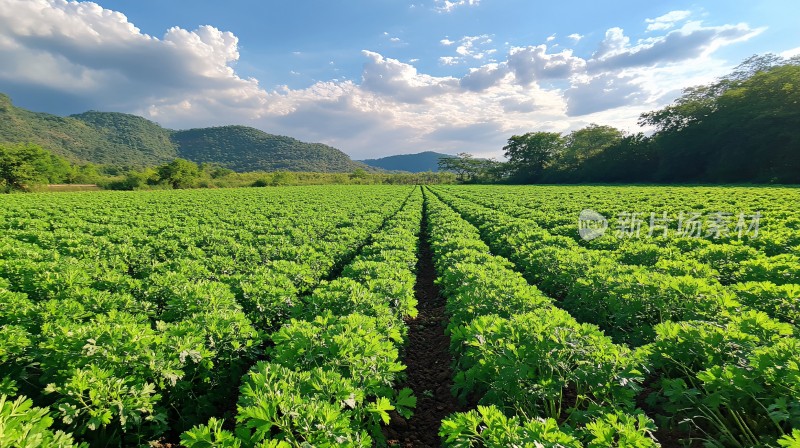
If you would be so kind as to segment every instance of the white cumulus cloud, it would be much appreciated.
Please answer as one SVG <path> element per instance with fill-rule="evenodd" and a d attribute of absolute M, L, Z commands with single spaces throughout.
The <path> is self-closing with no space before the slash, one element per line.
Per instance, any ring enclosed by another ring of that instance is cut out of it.
<path fill-rule="evenodd" d="M 493 43 L 491 36 L 487 34 L 481 35 L 465 36 L 456 41 L 444 39 L 439 42 L 445 46 L 455 46 L 454 52 L 458 56 L 445 56 L 439 58 L 441 64 L 448 65 L 455 65 L 472 60 L 482 60 L 498 51 L 494 48 L 489 48 Z"/>
<path fill-rule="evenodd" d="M 688 18 L 691 14 L 691 12 L 686 10 L 675 10 L 653 19 L 645 19 L 648 24 L 646 31 L 657 31 L 671 29 L 678 23 Z"/>
<path fill-rule="evenodd" d="M 193 31 L 172 27 L 160 39 L 141 33 L 123 14 L 105 9 L 94 3 L 59 0 L 1 0 L 0 5 L 0 82 L 16 85 L 24 80 L 30 86 L 35 86 L 41 101 L 52 95 L 68 97 L 79 96 L 84 108 L 129 109 L 139 107 L 144 103 L 181 103 L 190 107 L 198 100 L 215 103 L 222 107 L 262 104 L 267 96 L 255 79 L 243 79 L 236 74 L 232 66 L 239 58 L 237 36 L 210 26 L 203 26 Z"/>
<path fill-rule="evenodd" d="M 456 65 L 461 62 L 460 58 L 451 56 L 444 56 L 439 58 L 439 62 L 443 65 Z"/>
<path fill-rule="evenodd" d="M 782 52 L 778 55 L 784 58 L 791 58 L 800 55 L 800 47 L 790 49 Z"/>
<path fill-rule="evenodd" d="M 455 78 L 438 78 L 427 75 L 419 74 L 414 66 L 407 64 L 395 59 L 385 58 L 378 53 L 365 50 L 361 53 L 370 60 L 364 65 L 360 87 L 365 90 L 387 96 L 399 101 L 413 103 L 420 103 L 439 94 L 451 91 L 459 84 Z"/>
<path fill-rule="evenodd" d="M 626 36 L 621 28 L 613 28 L 608 30 L 605 37 L 589 63 L 594 69 L 603 70 L 655 65 L 692 59 L 709 55 L 721 47 L 742 41 L 748 40 L 764 31 L 764 27 L 754 29 L 743 23 L 734 25 L 712 26 L 703 26 L 701 22 L 688 22 L 682 28 L 671 31 L 665 35 L 645 40 L 635 45 L 630 45 L 630 38 Z"/>
<path fill-rule="evenodd" d="M 567 79 L 572 75 L 584 69 L 586 62 L 582 59 L 573 55 L 571 50 L 564 50 L 558 53 L 548 53 L 546 44 L 536 46 L 524 47 L 515 47 L 510 50 L 508 57 L 508 68 L 513 72 L 518 83 L 528 85 L 536 81 L 552 79 Z"/>
<path fill-rule="evenodd" d="M 435 0 L 436 10 L 447 13 L 451 12 L 457 8 L 464 6 L 478 6 L 481 0 Z"/>

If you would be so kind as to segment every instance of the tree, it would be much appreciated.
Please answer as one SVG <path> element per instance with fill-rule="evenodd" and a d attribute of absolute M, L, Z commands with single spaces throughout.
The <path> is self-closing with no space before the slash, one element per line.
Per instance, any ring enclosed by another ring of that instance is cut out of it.
<path fill-rule="evenodd" d="M 465 159 L 473 157 L 470 155 L 465 153 L 461 153 L 456 157 L 442 157 L 438 159 L 437 165 L 439 170 L 442 171 L 451 172 L 456 174 L 457 179 L 461 180 L 466 172 L 467 166 L 466 168 Z"/>
<path fill-rule="evenodd" d="M 653 181 L 658 165 L 658 154 L 653 145 L 653 140 L 640 133 L 625 136 L 603 150 L 594 154 L 581 163 L 577 170 L 573 172 L 570 181 L 575 182 L 649 182 Z"/>
<path fill-rule="evenodd" d="M 449 173 L 456 173 L 456 179 L 462 182 L 489 182 L 497 180 L 498 166 L 501 163 L 491 159 L 476 159 L 472 154 L 464 153 L 460 153 L 454 157 L 443 157 L 439 159 L 438 164 L 440 172 Z"/>
<path fill-rule="evenodd" d="M 521 135 L 515 135 L 508 139 L 508 143 L 503 149 L 509 164 L 512 178 L 524 182 L 534 182 L 539 180 L 545 168 L 563 152 L 565 142 L 561 134 L 553 132 L 532 132 Z"/>
<path fill-rule="evenodd" d="M 196 184 L 200 177 L 200 169 L 196 163 L 183 159 L 178 158 L 167 164 L 160 166 L 157 170 L 160 180 L 169 184 L 175 189 L 184 188 L 190 188 Z"/>
<path fill-rule="evenodd" d="M 466 153 L 460 153 L 454 157 L 443 157 L 438 160 L 438 167 L 440 171 L 447 171 L 455 173 L 458 180 L 461 181 L 465 181 L 470 180 L 477 176 L 481 171 L 484 161 L 477 159 L 475 159 L 473 155 Z"/>
<path fill-rule="evenodd" d="M 207 174 L 211 179 L 218 179 L 235 173 L 235 171 L 233 170 L 215 163 L 200 163 L 199 168 L 202 172 Z"/>
<path fill-rule="evenodd" d="M 560 156 L 557 163 L 559 169 L 571 170 L 576 168 L 589 158 L 603 151 L 609 147 L 619 142 L 624 136 L 624 132 L 614 127 L 594 124 L 590 124 L 589 126 L 572 132 L 565 137 L 564 141 L 565 145 L 564 150 Z"/>
<path fill-rule="evenodd" d="M 146 168 L 140 170 L 136 169 L 126 172 L 123 180 L 109 183 L 106 187 L 110 189 L 131 190 L 137 190 L 144 189 L 152 185 L 157 184 L 160 180 L 160 176 L 158 172 L 151 168 Z"/>
<path fill-rule="evenodd" d="M 273 176 L 271 184 L 274 186 L 279 186 L 292 185 L 297 183 L 297 178 L 295 174 L 291 172 L 283 171 L 278 171 L 273 174 Z"/>
<path fill-rule="evenodd" d="M 71 176 L 72 168 L 68 162 L 34 144 L 16 144 L 14 145 L 0 145 L 0 191 L 25 190 L 36 184 L 42 184 L 64 182 Z"/>
<path fill-rule="evenodd" d="M 369 177 L 367 171 L 362 168 L 357 168 L 350 174 L 350 178 L 352 179 L 356 179 L 363 180 Z"/>
<path fill-rule="evenodd" d="M 75 167 L 69 179 L 70 183 L 85 184 L 96 184 L 102 177 L 96 165 L 90 163 L 88 164 L 82 165 Z"/>

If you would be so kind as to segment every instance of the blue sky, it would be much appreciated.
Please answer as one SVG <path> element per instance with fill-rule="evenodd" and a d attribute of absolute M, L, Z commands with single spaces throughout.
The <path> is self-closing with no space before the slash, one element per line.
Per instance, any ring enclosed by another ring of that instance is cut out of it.
<path fill-rule="evenodd" d="M 538 130 L 566 132 L 593 123 L 614 125 L 631 132 L 640 131 L 635 121 L 640 113 L 666 105 L 680 94 L 682 88 L 714 80 L 750 55 L 772 52 L 789 56 L 800 53 L 799 4 L 796 0 L 695 2 L 464 0 L 387 0 L 327 2 L 318 1 L 100 0 L 93 3 L 58 0 L 0 0 L 0 61 L 0 92 L 9 94 L 18 106 L 65 115 L 90 109 L 136 113 L 173 128 L 244 123 L 271 132 L 335 145 L 357 159 L 431 150 L 453 153 L 465 151 L 485 156 L 500 156 L 504 141 L 513 134 Z"/>

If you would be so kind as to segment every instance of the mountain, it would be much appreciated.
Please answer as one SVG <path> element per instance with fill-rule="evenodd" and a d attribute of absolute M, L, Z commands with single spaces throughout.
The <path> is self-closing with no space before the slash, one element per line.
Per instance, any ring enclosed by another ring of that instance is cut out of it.
<path fill-rule="evenodd" d="M 269 134 L 253 128 L 242 126 L 217 127 L 196 129 L 174 132 L 171 140 L 177 144 L 180 157 L 197 162 L 213 162 L 237 171 L 273 171 L 278 170 L 332 172 L 351 172 L 357 168 L 370 169 L 365 165 L 353 161 L 345 154 L 337 149 L 327 145 L 316 143 L 303 143 L 293 138 Z"/>
<path fill-rule="evenodd" d="M 93 154 L 88 154 L 86 160 L 93 161 L 89 158 L 97 159 L 101 157 L 113 160 L 105 163 L 118 164 L 141 164 L 150 165 L 167 162 L 177 157 L 178 147 L 172 140 L 173 131 L 163 128 L 157 124 L 139 116 L 126 114 L 90 111 L 80 114 L 70 116 L 92 127 L 109 142 L 114 151 L 104 151 L 100 149 Z M 136 163 L 131 163 L 132 160 L 140 160 Z"/>
<path fill-rule="evenodd" d="M 34 143 L 71 161 L 124 166 L 149 166 L 161 164 L 180 157 L 199 163 L 204 162 L 214 163 L 238 171 L 279 170 L 294 171 L 349 172 L 359 168 L 371 171 L 376 170 L 351 158 L 337 149 L 320 143 L 305 143 L 289 137 L 274 135 L 246 126 L 230 126 L 173 131 L 141 117 L 129 114 L 91 111 L 66 117 L 29 111 L 14 106 L 8 96 L 0 94 L 0 143 Z"/>
<path fill-rule="evenodd" d="M 34 143 L 52 152 L 75 162 L 86 161 L 101 164 L 136 165 L 150 165 L 164 162 L 176 156 L 178 152 L 168 138 L 171 132 L 142 118 L 123 114 L 103 114 L 92 112 L 76 116 L 64 117 L 43 113 L 37 113 L 13 106 L 9 97 L 0 93 L 0 142 L 15 143 Z M 99 117 L 107 115 L 107 120 L 115 124 L 112 126 Z M 112 129 L 116 125 L 120 129 Z"/>
<path fill-rule="evenodd" d="M 439 159 L 445 157 L 453 157 L 455 156 L 429 151 L 413 154 L 397 155 L 380 158 L 363 160 L 361 162 L 373 167 L 394 171 L 423 172 L 430 171 L 437 172 Z"/>

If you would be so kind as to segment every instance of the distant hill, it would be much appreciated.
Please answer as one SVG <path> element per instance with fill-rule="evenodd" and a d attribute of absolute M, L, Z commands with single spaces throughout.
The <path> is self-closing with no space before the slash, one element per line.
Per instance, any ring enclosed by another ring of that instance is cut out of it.
<path fill-rule="evenodd" d="M 180 157 L 197 162 L 214 162 L 237 171 L 273 171 L 278 170 L 332 172 L 351 172 L 357 168 L 370 169 L 363 164 L 353 161 L 345 154 L 337 149 L 327 145 L 316 143 L 303 143 L 293 138 L 269 134 L 253 128 L 242 126 L 217 127 L 196 129 L 174 132 L 171 140 L 177 144 Z"/>
<path fill-rule="evenodd" d="M 373 167 L 394 171 L 423 172 L 430 171 L 437 172 L 439 159 L 445 157 L 453 157 L 455 156 L 429 151 L 414 154 L 398 155 L 375 159 L 362 160 L 362 162 Z"/>
<path fill-rule="evenodd" d="M 38 113 L 14 107 L 6 95 L 0 94 L 0 142 L 13 143 L 35 143 L 48 150 L 73 161 L 87 161 L 100 164 L 135 165 L 150 165 L 164 162 L 176 156 L 178 152 L 168 138 L 171 132 L 142 118 L 123 114 L 110 114 L 108 119 L 121 129 L 130 131 L 112 131 L 110 125 L 104 124 L 100 116 L 105 114 L 91 112 L 76 116 L 64 117 L 43 113 Z M 144 147 L 137 142 L 146 142 Z M 80 120 L 81 115 L 87 120 Z"/>
<path fill-rule="evenodd" d="M 144 118 L 138 116 L 126 114 L 90 111 L 81 114 L 69 116 L 84 122 L 98 131 L 116 150 L 106 157 L 117 162 L 107 162 L 105 163 L 130 164 L 129 160 L 142 160 L 149 164 L 162 163 L 174 159 L 178 153 L 177 145 L 171 139 L 173 131 L 163 128 L 159 125 Z M 98 151 L 87 156 L 96 159 L 103 155 L 104 151 Z"/>
<path fill-rule="evenodd" d="M 110 112 L 99 112 L 92 111 L 70 116 L 93 127 L 101 135 L 116 148 L 124 148 L 122 154 L 155 162 L 162 162 L 174 159 L 178 148 L 171 138 L 172 132 L 147 119 L 133 115 Z"/>
<path fill-rule="evenodd" d="M 179 157 L 194 161 L 215 163 L 237 171 L 277 170 L 331 172 L 350 172 L 358 168 L 375 171 L 372 167 L 352 160 L 344 153 L 335 148 L 320 143 L 305 143 L 289 137 L 274 135 L 246 126 L 230 126 L 174 131 L 141 117 L 128 114 L 92 111 L 66 117 L 30 111 L 15 107 L 8 96 L 0 94 L 0 143 L 33 143 L 75 162 L 87 162 L 123 166 L 150 166 L 164 163 Z"/>

